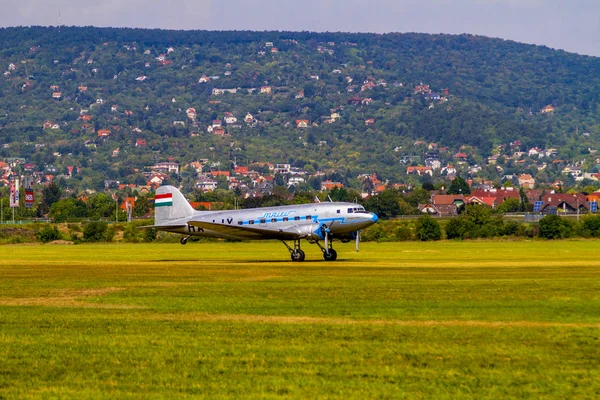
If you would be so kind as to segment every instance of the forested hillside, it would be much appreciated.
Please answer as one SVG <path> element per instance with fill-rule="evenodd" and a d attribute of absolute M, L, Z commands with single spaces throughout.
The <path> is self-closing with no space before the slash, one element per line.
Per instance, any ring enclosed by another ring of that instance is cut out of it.
<path fill-rule="evenodd" d="M 509 173 L 544 171 L 549 181 L 561 174 L 533 163 L 506 163 L 501 170 L 485 167 L 488 157 L 502 152 L 552 148 L 554 159 L 585 163 L 594 172 L 598 172 L 593 157 L 600 138 L 600 59 L 496 39 L 465 35 L 312 33 L 308 32 L 222 32 L 60 27 L 0 28 L 0 158 L 23 157 L 40 171 L 67 173 L 67 167 L 75 167 L 81 187 L 99 188 L 107 178 L 130 183 L 144 183 L 143 170 L 159 161 L 175 161 L 182 166 L 203 159 L 223 168 L 255 162 L 287 163 L 310 170 L 339 171 L 341 179 L 351 179 L 361 173 L 376 173 L 384 180 L 405 183 L 407 166 L 424 164 L 427 159 L 439 160 L 442 166 L 456 161 L 456 152 L 466 153 L 465 166 L 481 165 L 481 176 L 496 180 Z"/>

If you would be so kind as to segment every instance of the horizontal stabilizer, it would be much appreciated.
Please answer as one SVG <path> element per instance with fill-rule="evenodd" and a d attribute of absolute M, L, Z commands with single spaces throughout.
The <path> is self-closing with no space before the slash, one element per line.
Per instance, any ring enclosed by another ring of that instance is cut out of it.
<path fill-rule="evenodd" d="M 165 230 L 174 229 L 183 228 L 187 227 L 187 225 L 183 225 L 179 224 L 180 225 L 158 225 L 142 226 L 136 227 L 139 229 L 150 229 Z"/>

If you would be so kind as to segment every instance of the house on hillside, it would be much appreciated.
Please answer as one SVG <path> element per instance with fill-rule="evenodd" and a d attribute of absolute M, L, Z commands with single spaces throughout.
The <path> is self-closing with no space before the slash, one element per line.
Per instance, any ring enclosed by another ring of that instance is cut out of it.
<path fill-rule="evenodd" d="M 458 208 L 456 204 L 447 204 L 435 205 L 431 203 L 426 203 L 424 204 L 419 204 L 418 207 L 419 211 L 423 213 L 428 214 L 439 217 L 446 216 L 454 216 L 458 215 Z"/>
<path fill-rule="evenodd" d="M 230 112 L 226 112 L 224 116 L 224 119 L 225 123 L 229 125 L 234 124 L 237 122 L 237 118 Z"/>
<path fill-rule="evenodd" d="M 335 182 L 328 180 L 321 182 L 321 191 L 330 191 L 337 187 L 338 189 L 344 188 L 344 185 L 343 184 L 339 182 Z"/>
<path fill-rule="evenodd" d="M 97 136 L 100 138 L 107 138 L 110 136 L 111 132 L 111 130 L 109 129 L 99 129 L 97 132 Z"/>
<path fill-rule="evenodd" d="M 422 176 L 426 174 L 430 176 L 434 175 L 433 174 L 433 171 L 431 167 L 425 166 L 408 166 L 407 169 L 407 174 L 417 175 Z"/>
<path fill-rule="evenodd" d="M 154 172 L 167 173 L 179 173 L 179 164 L 174 162 L 159 162 L 149 168 Z"/>
<path fill-rule="evenodd" d="M 197 114 L 195 109 L 190 107 L 186 110 L 186 114 L 189 119 L 194 120 L 196 119 Z"/>
<path fill-rule="evenodd" d="M 548 105 L 546 106 L 539 111 L 543 114 L 548 114 L 552 115 L 554 113 L 555 109 L 556 108 L 551 105 Z"/>
<path fill-rule="evenodd" d="M 518 180 L 519 186 L 520 186 L 525 189 L 533 189 L 535 186 L 535 179 L 529 174 L 523 174 L 519 175 Z"/>

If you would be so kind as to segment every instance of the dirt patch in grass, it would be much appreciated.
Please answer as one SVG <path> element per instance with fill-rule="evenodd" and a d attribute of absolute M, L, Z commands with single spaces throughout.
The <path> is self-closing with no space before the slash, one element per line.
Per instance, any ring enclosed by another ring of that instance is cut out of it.
<path fill-rule="evenodd" d="M 339 318 L 331 318 L 296 316 L 272 316 L 250 315 L 231 315 L 193 314 L 185 313 L 187 314 L 152 315 L 150 319 L 181 321 L 201 321 L 212 322 L 225 321 L 251 323 L 286 324 L 314 324 L 337 325 L 382 326 L 399 326 L 432 327 L 449 326 L 495 328 L 517 327 L 538 328 L 560 327 L 561 328 L 600 328 L 600 323 L 571 323 L 549 322 L 525 321 L 495 321 L 461 320 L 436 321 L 432 320 L 427 321 L 411 320 L 358 320 Z"/>
<path fill-rule="evenodd" d="M 64 240 L 56 240 L 48 243 L 45 245 L 73 245 L 74 243 L 75 242 Z"/>
<path fill-rule="evenodd" d="M 76 289 L 64 289 L 57 291 L 54 296 L 42 297 L 20 298 L 0 298 L 0 305 L 9 306 L 32 306 L 74 308 L 95 308 L 118 309 L 125 309 L 142 308 L 144 307 L 122 304 L 111 304 L 87 302 L 83 299 L 93 297 L 99 297 L 124 290 L 126 288 L 110 287 L 104 288 Z"/>

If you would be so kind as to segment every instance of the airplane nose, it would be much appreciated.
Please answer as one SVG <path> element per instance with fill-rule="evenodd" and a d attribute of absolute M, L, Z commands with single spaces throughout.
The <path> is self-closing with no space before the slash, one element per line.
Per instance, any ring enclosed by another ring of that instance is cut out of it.
<path fill-rule="evenodd" d="M 378 217 L 375 213 L 371 213 L 372 215 L 371 220 L 373 223 L 377 222 L 379 218 Z"/>

